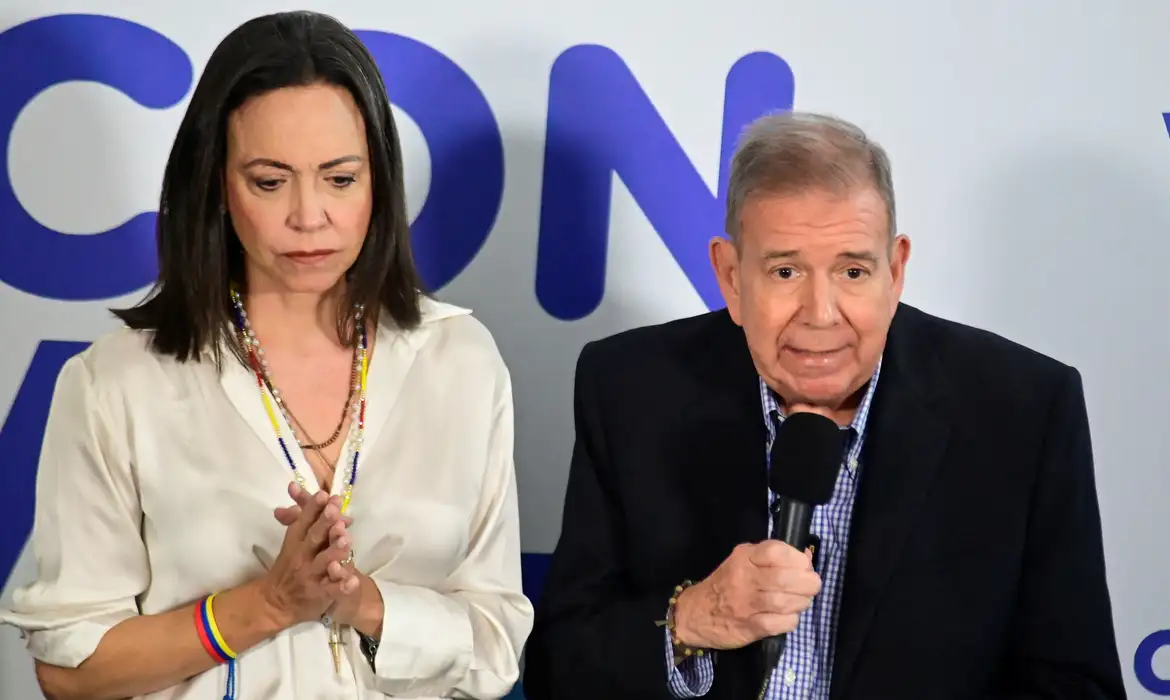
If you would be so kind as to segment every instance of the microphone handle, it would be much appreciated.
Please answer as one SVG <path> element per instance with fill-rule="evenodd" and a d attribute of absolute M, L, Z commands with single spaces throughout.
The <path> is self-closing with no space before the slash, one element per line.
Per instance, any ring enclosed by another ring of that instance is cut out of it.
<path fill-rule="evenodd" d="M 772 518 L 772 538 L 786 543 L 800 551 L 805 550 L 811 542 L 811 524 L 814 506 L 778 495 L 774 498 L 770 509 Z M 785 647 L 786 635 L 781 634 L 761 639 L 761 647 L 764 659 L 764 676 L 758 699 L 764 700 L 769 681 Z"/>
<path fill-rule="evenodd" d="M 782 496 L 776 496 L 771 507 L 772 515 L 772 533 L 771 538 L 784 542 L 801 551 L 807 548 L 811 542 L 811 523 L 814 510 L 814 506 Z"/>

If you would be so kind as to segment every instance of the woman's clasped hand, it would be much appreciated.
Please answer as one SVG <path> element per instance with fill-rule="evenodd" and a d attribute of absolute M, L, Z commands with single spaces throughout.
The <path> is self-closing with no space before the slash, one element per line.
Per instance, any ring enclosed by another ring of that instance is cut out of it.
<path fill-rule="evenodd" d="M 347 528 L 353 520 L 341 514 L 341 499 L 321 491 L 311 494 L 294 482 L 289 485 L 289 493 L 296 505 L 276 509 L 274 516 L 286 529 L 281 550 L 265 577 L 265 596 L 273 611 L 281 617 L 281 625 L 286 627 L 303 622 L 320 619 L 336 605 L 344 603 L 358 592 L 360 583 L 357 572 L 349 561 L 351 541 Z"/>

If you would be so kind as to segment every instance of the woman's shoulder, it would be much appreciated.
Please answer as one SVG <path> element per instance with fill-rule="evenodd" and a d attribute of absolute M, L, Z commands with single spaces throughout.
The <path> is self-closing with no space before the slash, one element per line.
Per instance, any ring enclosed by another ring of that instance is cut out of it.
<path fill-rule="evenodd" d="M 166 361 L 151 349 L 150 331 L 132 329 L 126 326 L 120 326 L 99 336 L 77 357 L 93 370 L 102 374 L 119 374 L 129 368 L 140 367 L 144 364 L 158 364 Z"/>
<path fill-rule="evenodd" d="M 480 321 L 470 308 L 463 307 L 429 298 L 424 298 L 422 305 L 422 326 L 430 326 L 449 343 L 455 343 L 463 349 L 487 351 L 493 353 L 497 351 L 494 337 L 484 323 Z"/>
<path fill-rule="evenodd" d="M 85 379 L 98 394 L 120 393 L 135 387 L 161 387 L 160 380 L 165 380 L 177 363 L 173 358 L 163 356 L 152 349 L 150 332 L 121 326 L 99 336 L 85 349 L 68 360 L 64 369 Z"/>
<path fill-rule="evenodd" d="M 429 355 L 444 363 L 450 363 L 454 366 L 475 367 L 481 371 L 488 370 L 500 375 L 507 375 L 507 370 L 493 334 L 471 309 L 423 296 L 422 303 L 422 318 L 419 327 L 407 335 L 416 343 L 420 354 Z"/>
<path fill-rule="evenodd" d="M 85 352 L 91 357 L 113 357 L 123 353 L 150 354 L 150 331 L 144 330 L 137 330 L 123 324 L 119 325 L 95 338 Z"/>

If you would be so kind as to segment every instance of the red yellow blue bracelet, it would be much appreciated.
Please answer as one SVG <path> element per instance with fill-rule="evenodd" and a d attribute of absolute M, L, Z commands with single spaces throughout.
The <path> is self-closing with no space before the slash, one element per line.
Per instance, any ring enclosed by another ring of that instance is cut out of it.
<path fill-rule="evenodd" d="M 225 700 L 235 700 L 235 660 L 238 656 L 225 641 L 217 625 L 213 610 L 214 593 L 203 599 L 195 608 L 194 614 L 198 636 L 205 650 L 218 663 L 229 663 L 227 686 L 225 690 Z"/>

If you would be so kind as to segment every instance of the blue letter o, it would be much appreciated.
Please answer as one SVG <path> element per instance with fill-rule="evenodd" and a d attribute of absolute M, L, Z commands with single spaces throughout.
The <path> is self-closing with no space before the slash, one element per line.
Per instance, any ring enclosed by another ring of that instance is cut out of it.
<path fill-rule="evenodd" d="M 421 276 L 428 289 L 437 290 L 449 283 L 473 260 L 491 232 L 501 202 L 504 180 L 504 160 L 501 133 L 489 104 L 472 79 L 450 59 L 424 43 L 399 35 L 373 30 L 356 31 L 377 62 L 392 102 L 406 112 L 419 126 L 429 149 L 432 175 L 426 202 L 412 225 L 412 245 Z"/>
<path fill-rule="evenodd" d="M 1170 630 L 1160 630 L 1149 635 L 1137 647 L 1134 657 L 1134 669 L 1137 680 L 1143 688 L 1152 693 L 1163 696 L 1170 696 L 1170 679 L 1158 677 L 1155 672 L 1153 666 L 1154 655 L 1161 649 L 1165 647 L 1170 647 Z"/>

